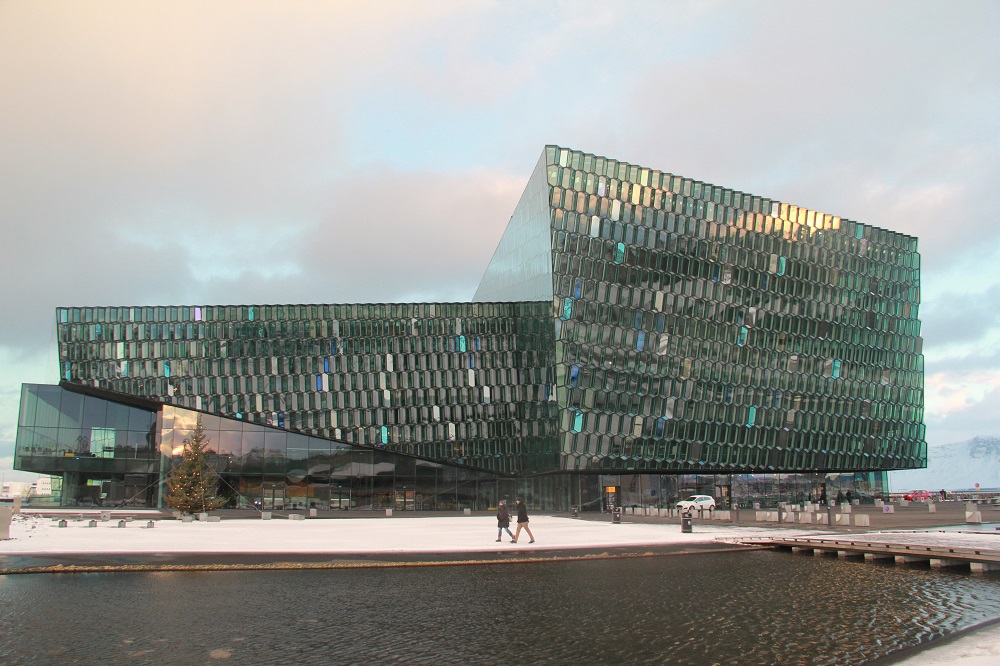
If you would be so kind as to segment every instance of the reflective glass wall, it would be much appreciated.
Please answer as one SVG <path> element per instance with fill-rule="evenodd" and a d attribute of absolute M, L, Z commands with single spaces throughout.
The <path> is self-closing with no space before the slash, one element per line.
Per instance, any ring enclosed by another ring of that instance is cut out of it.
<path fill-rule="evenodd" d="M 510 473 L 525 470 L 556 470 L 558 445 L 552 397 L 553 337 L 550 302 L 504 303 L 60 308 L 57 313 L 63 379 L 245 420 L 414 455 Z"/>
<path fill-rule="evenodd" d="M 594 155 L 549 146 L 546 155 L 551 207 L 557 378 L 563 465 L 567 470 L 752 471 L 833 470 L 877 470 L 920 467 L 926 464 L 923 418 L 923 360 L 919 318 L 919 259 L 915 238 L 757 196 Z"/>
<path fill-rule="evenodd" d="M 267 426 L 195 412 L 184 408 L 164 405 L 161 451 L 165 471 L 181 459 L 184 444 L 191 436 L 200 417 L 209 453 L 209 464 L 221 475 L 221 493 L 230 499 L 229 508 L 256 507 L 263 510 L 360 510 L 391 509 L 403 511 L 448 511 L 465 509 L 484 510 L 495 505 L 498 486 L 497 475 L 438 463 L 376 449 L 363 448 Z"/>
<path fill-rule="evenodd" d="M 154 506 L 159 467 L 157 411 L 155 407 L 146 408 L 118 403 L 65 390 L 58 386 L 26 385 L 22 387 L 15 452 L 14 469 L 59 476 L 63 479 L 58 503 L 68 506 L 105 506 L 118 503 L 129 506 Z"/>

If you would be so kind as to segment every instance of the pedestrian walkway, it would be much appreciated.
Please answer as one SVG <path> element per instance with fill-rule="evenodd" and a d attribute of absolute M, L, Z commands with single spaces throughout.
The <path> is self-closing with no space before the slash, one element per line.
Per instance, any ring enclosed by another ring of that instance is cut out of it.
<path fill-rule="evenodd" d="M 11 540 L 0 541 L 0 571 L 9 572 L 43 566 L 79 564 L 100 565 L 193 562 L 210 565 L 248 561 L 262 562 L 383 561 L 396 558 L 412 561 L 424 557 L 437 561 L 462 559 L 547 558 L 592 555 L 606 550 L 639 552 L 657 548 L 681 552 L 717 550 L 736 547 L 734 538 L 768 534 L 768 528 L 701 524 L 691 533 L 682 533 L 678 525 L 581 520 L 549 515 L 533 515 L 530 521 L 537 543 L 522 540 L 515 544 L 506 539 L 496 544 L 496 519 L 491 516 L 461 516 L 413 518 L 380 517 L 345 520 L 304 519 L 292 520 L 233 519 L 216 522 L 184 522 L 173 519 L 152 521 L 136 515 L 131 521 L 67 520 L 61 528 L 59 519 L 23 514 L 11 526 Z"/>

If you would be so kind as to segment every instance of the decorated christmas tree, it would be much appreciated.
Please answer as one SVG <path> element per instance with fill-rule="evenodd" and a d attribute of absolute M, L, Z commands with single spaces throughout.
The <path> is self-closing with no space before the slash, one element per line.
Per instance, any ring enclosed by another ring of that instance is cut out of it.
<path fill-rule="evenodd" d="M 184 513 L 191 514 L 219 508 L 226 504 L 226 499 L 218 495 L 218 475 L 207 463 L 208 454 L 207 443 L 200 417 L 190 440 L 185 440 L 182 460 L 171 469 L 166 481 L 168 492 L 164 499 L 170 506 Z"/>

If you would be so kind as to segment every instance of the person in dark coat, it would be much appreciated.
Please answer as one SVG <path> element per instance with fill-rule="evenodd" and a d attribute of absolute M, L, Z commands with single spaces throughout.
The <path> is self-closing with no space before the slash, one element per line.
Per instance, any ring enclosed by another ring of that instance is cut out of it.
<path fill-rule="evenodd" d="M 511 538 L 513 543 L 515 538 L 509 529 L 510 519 L 510 513 L 504 501 L 500 500 L 497 511 L 498 533 L 496 541 L 500 542 L 504 529 Z"/>
<path fill-rule="evenodd" d="M 516 498 L 517 522 L 517 528 L 511 543 L 516 543 L 522 529 L 526 531 L 530 539 L 529 543 L 534 543 L 534 537 L 528 525 L 529 520 L 526 507 L 521 498 Z"/>

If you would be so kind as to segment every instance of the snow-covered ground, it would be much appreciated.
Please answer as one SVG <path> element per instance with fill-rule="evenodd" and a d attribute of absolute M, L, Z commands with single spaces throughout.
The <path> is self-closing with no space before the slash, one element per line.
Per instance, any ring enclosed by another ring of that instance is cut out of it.
<path fill-rule="evenodd" d="M 515 545 L 505 533 L 501 544 L 496 543 L 496 519 L 482 516 L 287 520 L 234 519 L 217 522 L 184 522 L 177 520 L 157 520 L 154 528 L 146 528 L 147 521 L 140 517 L 119 529 L 117 520 L 98 522 L 96 527 L 88 527 L 88 521 L 69 521 L 67 527 L 59 528 L 56 520 L 24 514 L 14 517 L 10 540 L 0 541 L 0 554 L 110 553 L 333 553 L 337 554 L 495 552 L 498 547 L 528 551 L 534 549 L 575 549 L 694 544 L 774 533 L 774 528 L 736 527 L 695 523 L 692 533 L 682 533 L 679 524 L 613 523 L 540 515 L 532 516 L 529 524 L 537 542 L 532 545 L 524 532 Z"/>

